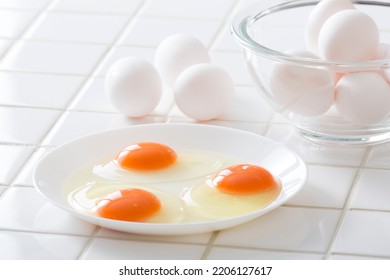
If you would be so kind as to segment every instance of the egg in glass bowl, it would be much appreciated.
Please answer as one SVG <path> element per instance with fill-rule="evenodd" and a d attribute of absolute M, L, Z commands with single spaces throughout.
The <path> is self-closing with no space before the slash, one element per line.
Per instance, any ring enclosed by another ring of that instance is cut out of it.
<path fill-rule="evenodd" d="M 362 145 L 382 143 L 390 140 L 390 20 L 390 1 L 371 1 L 330 0 L 312 1 L 308 0 L 276 1 L 261 0 L 254 3 L 238 12 L 231 25 L 231 31 L 235 40 L 242 48 L 248 71 L 258 90 L 273 108 L 288 120 L 303 137 L 320 143 L 355 145 Z"/>

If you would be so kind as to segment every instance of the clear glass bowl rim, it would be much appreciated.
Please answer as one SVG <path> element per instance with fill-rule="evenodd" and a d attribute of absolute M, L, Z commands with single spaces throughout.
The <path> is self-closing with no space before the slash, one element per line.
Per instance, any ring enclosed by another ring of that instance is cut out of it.
<path fill-rule="evenodd" d="M 267 47 L 257 42 L 250 35 L 251 27 L 256 21 L 268 14 L 282 10 L 304 6 L 316 5 L 320 0 L 301 0 L 279 1 L 268 1 L 260 0 L 239 11 L 233 19 L 231 26 L 231 32 L 234 38 L 239 45 L 257 55 L 280 62 L 297 64 L 312 67 L 330 70 L 347 71 L 378 70 L 382 70 L 390 68 L 390 59 L 359 61 L 334 61 L 301 57 L 290 55 Z M 352 1 L 353 4 L 372 5 L 377 5 L 390 7 L 390 1 L 364 0 L 358 0 L 356 1 Z M 267 3 L 272 3 L 271 5 L 267 6 Z"/>

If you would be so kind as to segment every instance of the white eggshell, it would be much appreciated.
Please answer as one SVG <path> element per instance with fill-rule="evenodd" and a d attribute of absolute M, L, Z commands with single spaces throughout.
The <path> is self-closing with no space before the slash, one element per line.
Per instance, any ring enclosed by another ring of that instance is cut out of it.
<path fill-rule="evenodd" d="M 376 54 L 374 58 L 375 60 L 379 60 L 388 58 L 390 55 L 390 45 L 383 43 L 379 43 L 376 53 Z"/>
<path fill-rule="evenodd" d="M 153 65 L 142 59 L 132 57 L 128 57 L 117 61 L 110 67 L 106 75 L 105 84 L 105 89 L 108 96 L 114 107 L 124 114 L 131 117 L 140 117 L 149 114 L 158 104 L 162 94 L 162 82 L 158 72 Z"/>
<path fill-rule="evenodd" d="M 380 60 L 386 60 L 390 61 L 390 45 L 382 43 L 380 43 L 378 47 L 375 59 Z M 386 79 L 390 84 L 390 67 L 383 71 L 383 74 Z"/>
<path fill-rule="evenodd" d="M 379 42 L 379 31 L 375 22 L 366 14 L 360 11 L 350 9 L 337 12 L 327 19 L 320 30 L 318 45 L 321 57 L 328 60 L 343 61 L 358 61 L 371 59 L 375 56 Z"/>
<path fill-rule="evenodd" d="M 321 0 L 314 8 L 311 12 L 308 19 L 305 29 L 305 35 L 306 45 L 309 50 L 317 55 L 319 53 L 318 48 L 318 41 L 319 33 L 325 21 L 331 16 L 337 12 L 342 10 L 349 9 L 354 9 L 354 5 L 348 0 Z"/>
<path fill-rule="evenodd" d="M 164 82 L 170 87 L 173 88 L 175 82 L 179 74 L 189 66 L 200 63 L 210 63 L 210 56 L 205 46 L 197 39 L 191 36 L 180 34 L 176 34 L 168 37 L 161 42 L 156 50 L 155 59 L 155 65 L 162 77 Z"/>
<path fill-rule="evenodd" d="M 356 73 L 350 73 L 343 76 L 337 84 L 336 87 L 335 106 L 341 117 L 351 123 L 359 125 L 368 125 L 380 122 L 386 118 L 390 112 L 390 86 L 380 74 L 373 72 L 360 72 Z"/>
<path fill-rule="evenodd" d="M 321 115 L 327 111 L 333 103 L 334 95 L 334 83 L 332 74 L 325 70 L 309 68 L 294 64 L 280 63 L 276 63 L 270 71 L 269 83 L 271 94 L 274 100 L 278 105 L 282 111 L 287 110 L 303 116 L 316 116 Z M 308 51 L 289 51 L 287 53 L 301 57 L 318 58 Z"/>
<path fill-rule="evenodd" d="M 208 63 L 203 63 L 191 66 L 182 72 L 177 79 L 174 89 L 175 102 L 180 111 L 187 116 L 196 120 L 203 121 L 214 119 L 224 113 L 228 108 L 231 102 L 234 92 L 234 84 L 230 76 L 226 71 L 219 67 Z"/>

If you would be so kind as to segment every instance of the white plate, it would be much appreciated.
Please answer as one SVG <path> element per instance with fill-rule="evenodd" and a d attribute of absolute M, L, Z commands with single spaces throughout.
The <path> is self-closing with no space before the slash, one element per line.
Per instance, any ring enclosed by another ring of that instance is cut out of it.
<path fill-rule="evenodd" d="M 53 150 L 40 160 L 34 171 L 34 185 L 41 194 L 52 203 L 89 222 L 104 227 L 121 231 L 141 234 L 162 235 L 172 235 L 193 234 L 224 229 L 250 221 L 268 212 L 284 203 L 299 191 L 305 182 L 307 175 L 306 165 L 294 152 L 282 145 L 256 134 L 233 129 L 215 126 L 191 124 L 146 124 L 99 133 L 76 139 L 60 146 Z M 79 212 L 72 208 L 63 194 L 62 189 L 65 180 L 72 174 L 86 166 L 94 164 L 105 158 L 110 157 L 130 143 L 148 141 L 164 143 L 174 148 L 207 150 L 239 157 L 256 163 L 266 168 L 281 179 L 282 185 L 282 194 L 268 206 L 259 210 L 242 216 L 213 221 L 175 224 L 159 224 L 130 222 L 106 219 Z"/>

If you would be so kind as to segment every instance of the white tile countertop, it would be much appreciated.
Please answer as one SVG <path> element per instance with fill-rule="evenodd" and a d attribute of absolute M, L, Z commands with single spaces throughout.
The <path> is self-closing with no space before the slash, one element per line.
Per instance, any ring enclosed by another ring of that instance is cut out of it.
<path fill-rule="evenodd" d="M 168 0 L 0 0 L 0 249 L 0 259 L 250 259 L 351 259 L 390 259 L 390 143 L 368 147 L 343 148 L 319 146 L 296 137 L 290 126 L 261 99 L 247 73 L 239 47 L 228 32 L 232 17 L 248 1 L 232 0 L 202 0 L 192 1 Z M 43 155 L 57 146 L 76 137 L 100 131 L 146 123 L 189 123 L 194 121 L 186 117 L 175 107 L 171 92 L 165 92 L 162 102 L 148 117 L 133 119 L 127 118 L 115 110 L 105 96 L 103 84 L 107 68 L 115 61 L 124 56 L 138 56 L 153 62 L 155 50 L 161 40 L 174 33 L 186 33 L 200 39 L 209 50 L 213 63 L 222 67 L 230 73 L 236 85 L 234 104 L 225 115 L 207 124 L 231 127 L 253 132 L 284 143 L 301 156 L 308 166 L 309 177 L 301 192 L 286 204 L 251 222 L 222 231 L 190 236 L 146 236 L 112 231 L 84 222 L 47 202 L 35 189 L 32 182 L 32 170 Z"/>

